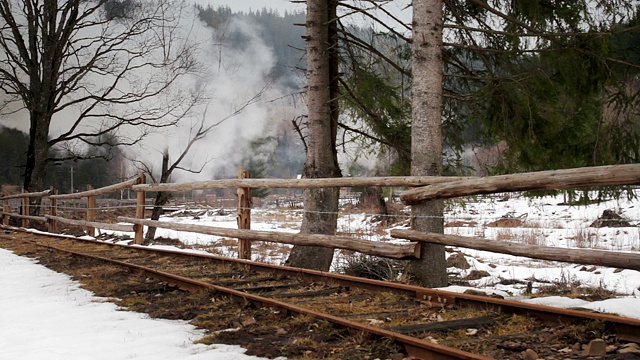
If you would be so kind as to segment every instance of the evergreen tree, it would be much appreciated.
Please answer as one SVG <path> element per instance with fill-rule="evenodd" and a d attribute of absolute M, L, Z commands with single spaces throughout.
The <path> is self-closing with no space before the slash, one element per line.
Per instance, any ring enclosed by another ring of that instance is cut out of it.
<path fill-rule="evenodd" d="M 250 173 L 252 178 L 265 178 L 267 175 L 267 164 L 273 161 L 272 155 L 273 156 L 275 145 L 275 139 L 272 137 L 267 137 L 254 140 L 250 142 L 248 151 L 245 154 L 241 162 L 241 167 Z M 252 188 L 251 193 L 252 197 L 264 198 L 270 194 L 270 190 L 265 188 Z"/>
<path fill-rule="evenodd" d="M 445 42 L 443 51 L 444 69 L 442 123 L 445 154 L 453 154 L 445 166 L 445 173 L 460 169 L 455 162 L 467 144 L 492 145 L 504 140 L 508 144 L 503 160 L 494 171 L 507 172 L 630 162 L 636 161 L 639 133 L 637 123 L 638 90 L 633 91 L 632 78 L 638 71 L 637 47 L 633 47 L 637 14 L 633 5 L 625 1 L 611 0 L 591 6 L 585 1 L 556 3 L 533 1 L 506 2 L 473 0 L 468 2 L 444 1 Z M 404 96 L 411 80 L 411 73 L 407 69 L 406 48 L 412 40 L 382 23 L 386 30 L 381 35 L 371 30 L 369 35 L 354 32 L 347 26 L 342 27 L 343 53 L 343 102 L 355 117 L 364 120 L 368 127 L 358 130 L 343 122 L 343 128 L 397 152 L 398 168 L 405 174 L 408 166 L 402 156 L 406 141 L 392 142 L 389 138 L 405 139 L 409 136 L 408 117 Z M 624 115 L 625 121 L 614 121 Z"/>

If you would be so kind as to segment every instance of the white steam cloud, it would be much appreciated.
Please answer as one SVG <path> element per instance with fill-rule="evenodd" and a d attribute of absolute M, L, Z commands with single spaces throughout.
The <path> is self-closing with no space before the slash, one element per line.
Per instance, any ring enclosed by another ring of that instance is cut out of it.
<path fill-rule="evenodd" d="M 283 97 L 284 92 L 271 83 L 269 76 L 276 62 L 272 49 L 265 45 L 259 35 L 260 28 L 237 18 L 233 18 L 227 25 L 219 29 L 213 29 L 196 20 L 192 34 L 197 35 L 197 40 L 201 47 L 198 58 L 202 66 L 202 72 L 183 85 L 187 89 L 203 91 L 208 100 L 201 104 L 191 117 L 181 121 L 177 128 L 168 128 L 144 142 L 142 156 L 159 169 L 162 151 L 168 147 L 171 162 L 178 157 L 193 135 L 193 130 L 204 118 L 205 126 L 217 124 L 204 139 L 199 139 L 180 166 L 196 170 L 204 166 L 200 173 L 176 172 L 172 177 L 172 181 L 200 180 L 211 179 L 219 169 L 225 169 L 238 164 L 250 141 L 260 136 L 270 135 L 275 129 L 275 121 L 291 119 L 295 110 L 291 109 L 284 100 L 272 101 Z M 241 34 L 245 40 L 242 47 L 232 46 L 225 37 L 230 33 Z M 194 12 L 193 17 L 198 18 Z"/>

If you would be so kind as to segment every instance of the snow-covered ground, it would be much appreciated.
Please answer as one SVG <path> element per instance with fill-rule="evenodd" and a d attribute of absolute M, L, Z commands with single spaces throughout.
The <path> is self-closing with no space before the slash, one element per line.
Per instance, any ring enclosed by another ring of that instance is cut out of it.
<path fill-rule="evenodd" d="M 611 200 L 586 206 L 565 206 L 563 195 L 554 197 L 528 198 L 523 196 L 506 199 L 498 197 L 485 197 L 480 201 L 453 206 L 449 209 L 445 221 L 453 226 L 446 227 L 445 233 L 467 236 L 473 236 L 500 241 L 509 241 L 562 248 L 593 249 L 640 253 L 640 199 L 625 199 Z M 604 267 L 538 260 L 469 249 L 458 249 L 464 253 L 471 267 L 461 272 L 461 277 L 473 270 L 483 270 L 491 275 L 471 282 L 474 286 L 492 288 L 507 291 L 511 296 L 521 297 L 526 288 L 526 281 L 532 281 L 534 292 L 538 288 L 552 284 L 565 286 L 602 288 L 634 299 L 640 306 L 640 271 L 624 270 Z M 631 226 L 625 227 L 590 227 L 606 210 L 611 210 L 627 220 Z M 520 280 L 525 282 L 505 285 L 509 280 Z M 510 222 L 519 225 L 510 227 L 502 225 Z"/>
<path fill-rule="evenodd" d="M 140 314 L 118 311 L 114 305 L 94 297 L 64 275 L 54 273 L 28 260 L 0 249 L 0 337 L 0 359 L 71 359 L 75 358 L 108 359 L 246 359 L 238 347 L 193 345 L 192 341 L 203 335 L 185 322 L 151 320 Z M 508 199 L 502 195 L 448 202 L 445 217 L 445 233 L 566 248 L 590 248 L 637 253 L 640 249 L 640 199 L 618 199 L 585 206 L 563 206 L 563 197 L 530 198 L 511 195 Z M 468 281 L 474 288 L 522 301 L 561 307 L 576 307 L 640 318 L 640 271 L 537 260 L 463 248 L 449 248 L 448 256 L 461 252 L 469 265 L 468 269 L 448 268 L 462 279 L 473 271 L 485 272 L 483 277 Z M 303 210 L 265 208 L 252 210 L 252 229 L 259 230 L 298 232 Z M 374 214 L 345 212 L 340 214 L 338 231 L 374 241 L 399 241 L 389 238 L 389 228 L 381 229 Z M 187 245 L 195 245 L 214 253 L 235 257 L 237 253 L 236 240 L 158 228 L 157 236 L 177 238 Z M 617 293 L 617 298 L 598 301 L 588 301 L 566 296 L 530 297 L 523 293 L 529 281 L 535 293 L 546 286 L 553 285 L 558 288 L 576 289 L 590 287 L 605 289 Z M 236 228 L 235 211 L 220 214 L 219 209 L 201 209 L 196 216 L 167 216 L 160 220 Z M 282 264 L 290 246 L 255 242 L 253 246 L 253 260 Z M 606 210 L 612 210 L 630 222 L 628 227 L 589 227 Z M 338 268 L 345 259 L 337 252 L 333 268 Z M 450 286 L 447 291 L 465 291 L 470 287 Z M 400 216 L 396 227 L 404 227 L 409 220 Z"/>
<path fill-rule="evenodd" d="M 0 248 L 0 359 L 23 360 L 70 360 L 77 359 L 88 360 L 145 359 L 244 360 L 261 358 L 244 355 L 241 347 L 226 345 L 194 345 L 194 341 L 202 337 L 203 333 L 186 322 L 152 319 L 143 314 L 118 310 L 116 305 L 83 289 L 65 274 L 56 273 L 30 259 L 21 257 Z"/>

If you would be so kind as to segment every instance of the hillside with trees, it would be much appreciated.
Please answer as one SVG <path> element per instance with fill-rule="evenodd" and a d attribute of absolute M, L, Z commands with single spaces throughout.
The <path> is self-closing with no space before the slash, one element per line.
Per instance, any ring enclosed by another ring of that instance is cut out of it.
<path fill-rule="evenodd" d="M 287 12 L 283 14 L 271 9 L 264 8 L 247 12 L 234 12 L 227 6 L 214 7 L 210 5 L 206 7 L 199 7 L 199 18 L 209 27 L 215 30 L 215 37 L 213 46 L 219 46 L 223 52 L 223 47 L 240 48 L 246 46 L 249 38 L 235 27 L 231 26 L 231 22 L 237 22 L 246 27 L 251 27 L 258 32 L 260 38 L 273 52 L 276 62 L 271 72 L 270 77 L 281 86 L 287 87 L 293 92 L 300 89 L 304 83 L 305 55 L 304 51 L 305 43 L 303 37 L 305 33 L 305 12 Z"/>

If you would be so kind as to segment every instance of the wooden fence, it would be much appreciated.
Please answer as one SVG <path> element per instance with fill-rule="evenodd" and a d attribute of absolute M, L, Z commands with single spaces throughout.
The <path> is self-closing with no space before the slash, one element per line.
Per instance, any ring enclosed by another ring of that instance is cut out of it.
<path fill-rule="evenodd" d="M 401 193 L 400 197 L 405 204 L 417 204 L 425 201 L 478 194 L 532 190 L 566 189 L 579 187 L 633 185 L 640 185 L 640 164 L 630 164 L 537 172 L 478 178 L 460 177 L 385 177 L 351 178 L 299 179 L 294 180 L 278 179 L 252 179 L 241 171 L 239 179 L 232 179 L 162 184 L 145 184 L 144 176 L 140 175 L 124 182 L 106 187 L 73 194 L 57 194 L 54 189 L 38 193 L 25 193 L 0 197 L 3 202 L 2 221 L 6 225 L 10 216 L 22 219 L 22 226 L 27 227 L 29 221 L 47 221 L 49 231 L 56 232 L 58 222 L 84 227 L 89 235 L 93 236 L 96 228 L 119 231 L 134 231 L 134 244 L 143 244 L 143 228 L 148 226 L 237 238 L 239 242 L 239 258 L 251 259 L 250 241 L 264 241 L 298 245 L 311 245 L 350 250 L 370 255 L 401 259 L 420 258 L 420 241 L 471 248 L 547 260 L 601 265 L 629 269 L 640 270 L 640 255 L 620 252 L 577 249 L 563 249 L 543 246 L 519 244 L 458 236 L 426 233 L 410 230 L 391 230 L 393 237 L 412 241 L 405 244 L 395 244 L 363 240 L 350 237 L 312 234 L 296 234 L 250 230 L 250 188 L 316 188 L 366 186 L 405 187 L 414 188 Z M 238 188 L 238 230 L 201 225 L 190 225 L 148 220 L 144 219 L 145 193 L 149 191 L 175 191 L 216 189 L 219 188 Z M 118 221 L 125 222 L 132 225 L 95 223 L 96 196 L 123 189 L 132 189 L 137 192 L 136 217 L 118 217 Z M 57 199 L 87 198 L 86 220 L 74 220 L 56 216 Z M 35 197 L 49 198 L 48 214 L 43 217 L 29 216 L 28 200 Z M 22 199 L 22 214 L 9 212 L 8 199 Z"/>
<path fill-rule="evenodd" d="M 98 195 L 110 193 L 124 189 L 131 188 L 132 185 L 144 183 L 145 179 L 145 175 L 141 174 L 133 178 L 123 182 L 98 189 L 94 189 L 89 186 L 87 191 L 67 194 L 58 194 L 57 190 L 53 188 L 42 192 L 24 193 L 4 196 L 0 197 L 3 203 L 2 220 L 3 225 L 8 225 L 10 217 L 14 217 L 22 220 L 22 227 L 29 227 L 31 221 L 46 223 L 48 232 L 58 233 L 58 223 L 63 223 L 76 226 L 84 227 L 90 236 L 95 236 L 95 228 L 117 231 L 130 232 L 134 229 L 134 225 L 122 225 L 110 223 L 105 223 L 95 222 L 97 209 L 96 200 Z M 58 210 L 58 200 L 65 199 L 86 199 L 86 220 L 75 220 L 57 216 Z M 30 216 L 30 198 L 48 199 L 48 206 L 42 206 L 45 210 L 44 216 Z M 21 199 L 21 213 L 14 213 L 10 211 L 9 199 Z M 142 199 L 142 212 L 140 218 L 144 213 L 144 199 Z M 140 208 L 140 202 L 138 199 L 136 207 Z"/>

